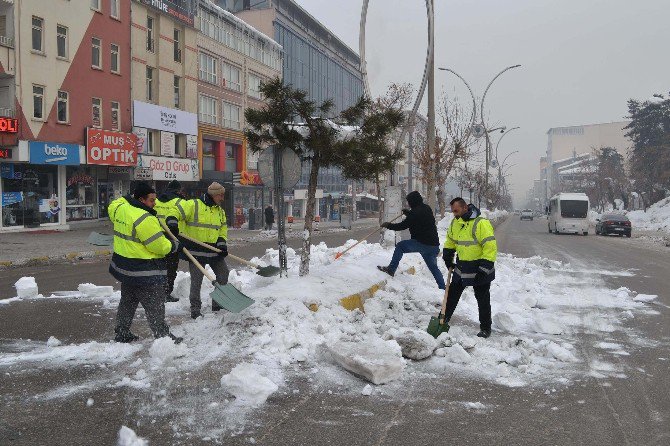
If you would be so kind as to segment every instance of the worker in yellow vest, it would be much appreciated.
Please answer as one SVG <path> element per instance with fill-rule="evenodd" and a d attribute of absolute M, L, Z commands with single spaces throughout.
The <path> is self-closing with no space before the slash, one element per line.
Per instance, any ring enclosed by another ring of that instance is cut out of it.
<path fill-rule="evenodd" d="M 198 261 L 204 265 L 210 265 L 216 277 L 216 281 L 221 284 L 227 284 L 229 273 L 225 258 L 228 254 L 227 247 L 228 229 L 225 211 L 222 207 L 225 195 L 225 188 L 217 182 L 213 182 L 201 198 L 183 201 L 181 204 L 184 212 L 184 233 L 190 237 L 220 249 L 220 254 L 187 240 L 182 240 L 185 246 Z M 203 275 L 197 267 L 191 263 L 189 269 L 191 278 L 190 299 L 191 317 L 195 319 L 202 316 L 202 306 L 200 293 L 203 279 Z M 212 301 L 212 311 L 218 311 L 222 308 L 214 301 Z"/>
<path fill-rule="evenodd" d="M 443 250 L 443 258 L 447 267 L 453 270 L 453 279 L 449 287 L 445 316 L 445 320 L 449 321 L 454 312 L 465 287 L 473 286 L 479 312 L 480 330 L 477 336 L 487 339 L 491 333 L 491 324 L 490 284 L 495 278 L 495 271 L 494 264 L 497 254 L 497 244 L 492 226 L 489 220 L 482 217 L 480 210 L 472 204 L 468 205 L 460 196 L 450 202 L 454 217 L 448 230 Z M 454 253 L 457 253 L 457 261 L 454 265 Z"/>
<path fill-rule="evenodd" d="M 179 232 L 184 230 L 184 220 L 185 216 L 183 208 L 181 204 L 186 198 L 182 190 L 180 182 L 172 179 L 169 183 L 165 192 L 159 196 L 156 202 L 155 209 L 157 213 L 157 217 L 164 222 L 174 235 L 177 236 Z M 172 296 L 179 263 L 179 253 L 174 253 L 166 256 L 167 270 L 166 295 L 166 302 L 177 302 L 180 298 Z"/>
<path fill-rule="evenodd" d="M 128 195 L 115 200 L 108 206 L 108 213 L 114 225 L 114 250 L 109 269 L 110 273 L 121 283 L 121 298 L 118 307 L 114 341 L 128 343 L 140 339 L 129 330 L 138 304 L 142 304 L 151 330 L 156 338 L 168 336 L 178 344 L 184 339 L 172 335 L 165 321 L 165 295 L 167 274 L 165 256 L 180 252 L 181 248 L 180 243 L 169 240 L 163 232 L 154 209 L 156 194 L 154 189 L 146 183 L 141 182 L 136 185 L 133 196 Z"/>

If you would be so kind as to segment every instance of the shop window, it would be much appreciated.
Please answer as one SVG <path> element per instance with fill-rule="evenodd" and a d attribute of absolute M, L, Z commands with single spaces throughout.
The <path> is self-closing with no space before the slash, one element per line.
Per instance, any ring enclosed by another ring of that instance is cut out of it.
<path fill-rule="evenodd" d="M 57 110 L 57 119 L 58 123 L 69 123 L 69 93 L 64 91 L 58 91 Z"/>
<path fill-rule="evenodd" d="M 97 38 L 92 38 L 91 42 L 92 44 L 92 68 L 98 69 L 102 69 L 101 54 L 101 39 Z"/>
<path fill-rule="evenodd" d="M 120 131 L 120 106 L 119 102 L 112 101 L 111 104 L 111 124 L 112 130 Z"/>
<path fill-rule="evenodd" d="M 111 58 L 110 69 L 112 73 L 120 74 L 120 64 L 119 49 L 119 45 L 115 44 L 111 44 Z"/>
<path fill-rule="evenodd" d="M 175 152 L 176 156 L 181 157 L 186 157 L 186 135 L 184 134 L 176 134 L 175 137 Z"/>
<path fill-rule="evenodd" d="M 53 166 L 4 163 L 0 165 L 3 196 L 2 211 L 3 226 L 7 227 L 14 226 L 34 227 L 45 223 L 59 223 L 60 201 L 57 195 L 58 185 L 58 166 Z"/>
<path fill-rule="evenodd" d="M 68 44 L 68 28 L 59 24 L 57 27 L 57 56 L 60 58 L 67 59 L 69 51 Z"/>
<path fill-rule="evenodd" d="M 238 146 L 227 142 L 225 146 L 226 150 L 226 171 L 231 172 L 237 172 L 237 163 L 236 158 L 238 151 Z"/>
<path fill-rule="evenodd" d="M 91 168 L 84 168 L 72 166 L 67 166 L 66 171 L 66 221 L 72 221 L 85 220 L 97 218 L 97 208 L 95 200 L 97 195 L 96 188 L 96 182 Z"/>
<path fill-rule="evenodd" d="M 202 145 L 203 155 L 203 170 L 208 171 L 212 171 L 216 170 L 215 167 L 215 159 L 214 146 L 215 142 L 210 140 L 203 139 Z"/>
<path fill-rule="evenodd" d="M 45 87 L 38 85 L 33 85 L 33 118 L 37 120 L 44 120 L 44 103 Z"/>
<path fill-rule="evenodd" d="M 40 53 L 44 53 L 44 43 L 43 39 L 44 19 L 38 17 L 32 16 L 32 50 Z"/>
<path fill-rule="evenodd" d="M 102 128 L 102 102 L 100 98 L 92 98 L 92 126 L 98 128 Z"/>

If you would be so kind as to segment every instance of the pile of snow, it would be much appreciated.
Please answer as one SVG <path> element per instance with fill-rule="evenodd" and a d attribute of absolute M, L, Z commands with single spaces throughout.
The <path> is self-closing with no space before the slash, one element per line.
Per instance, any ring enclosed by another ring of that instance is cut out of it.
<path fill-rule="evenodd" d="M 78 284 L 78 291 L 85 296 L 90 297 L 96 297 L 101 298 L 108 297 L 112 296 L 113 292 L 113 286 L 97 286 L 90 283 Z"/>
<path fill-rule="evenodd" d="M 154 340 L 149 350 L 149 353 L 154 362 L 158 364 L 171 363 L 177 358 L 180 358 L 186 356 L 188 352 L 188 348 L 185 343 L 175 344 L 173 340 L 167 336 Z"/>
<path fill-rule="evenodd" d="M 16 289 L 18 299 L 29 298 L 33 298 L 38 297 L 38 287 L 34 277 L 22 277 L 13 285 Z"/>
<path fill-rule="evenodd" d="M 481 209 L 481 215 L 495 224 L 509 215 L 509 211 L 497 209 L 491 210 L 485 209 Z M 447 212 L 444 218 L 440 219 L 437 224 L 439 236 L 442 238 L 448 229 L 453 219 L 453 215 L 451 212 Z"/>
<path fill-rule="evenodd" d="M 642 210 L 628 212 L 627 216 L 631 221 L 633 229 L 639 229 L 653 231 L 662 231 L 670 233 L 670 196 L 649 207 L 646 212 Z"/>
<path fill-rule="evenodd" d="M 402 352 L 398 343 L 394 340 L 385 341 L 380 338 L 372 336 L 357 342 L 342 341 L 329 345 L 330 353 L 337 363 L 347 370 L 366 379 L 374 384 L 383 384 L 400 378 L 405 366 L 405 362 L 402 358 Z"/>
<path fill-rule="evenodd" d="M 50 336 L 46 343 L 47 346 L 50 347 L 56 347 L 62 345 L 62 343 L 60 340 L 53 336 Z"/>
<path fill-rule="evenodd" d="M 400 345 L 403 357 L 415 360 L 420 360 L 425 359 L 431 356 L 437 347 L 437 341 L 429 334 L 424 330 L 412 328 L 408 328 L 400 330 L 391 329 L 384 335 L 384 339 L 394 339 Z"/>
<path fill-rule="evenodd" d="M 131 429 L 125 426 L 122 426 L 118 433 L 117 446 L 148 446 L 150 442 L 140 437 Z"/>
<path fill-rule="evenodd" d="M 230 373 L 223 376 L 220 381 L 222 386 L 226 391 L 235 396 L 236 400 L 241 403 L 256 406 L 264 403 L 272 394 L 278 390 L 278 386 L 272 381 L 258 371 L 258 367 L 248 363 L 241 363 L 233 368 Z"/>

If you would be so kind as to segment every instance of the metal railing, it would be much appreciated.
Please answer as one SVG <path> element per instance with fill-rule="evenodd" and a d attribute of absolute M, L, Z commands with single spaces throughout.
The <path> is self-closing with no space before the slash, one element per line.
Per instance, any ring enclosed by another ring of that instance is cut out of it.
<path fill-rule="evenodd" d="M 10 48 L 14 48 L 14 39 L 10 37 L 4 36 L 0 36 L 0 46 L 8 47 Z"/>
<path fill-rule="evenodd" d="M 0 116 L 5 117 L 15 118 L 15 109 L 13 108 L 4 107 L 0 107 Z"/>

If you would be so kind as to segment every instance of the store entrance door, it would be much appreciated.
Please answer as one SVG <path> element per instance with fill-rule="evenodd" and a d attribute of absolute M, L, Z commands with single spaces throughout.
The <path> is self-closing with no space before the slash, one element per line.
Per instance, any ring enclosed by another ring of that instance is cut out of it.
<path fill-rule="evenodd" d="M 35 166 L 24 170 L 22 181 L 22 187 L 24 195 L 23 208 L 23 225 L 28 228 L 38 227 L 42 224 L 49 223 L 58 223 L 59 219 L 60 205 L 57 195 L 57 167 L 53 166 Z"/>

